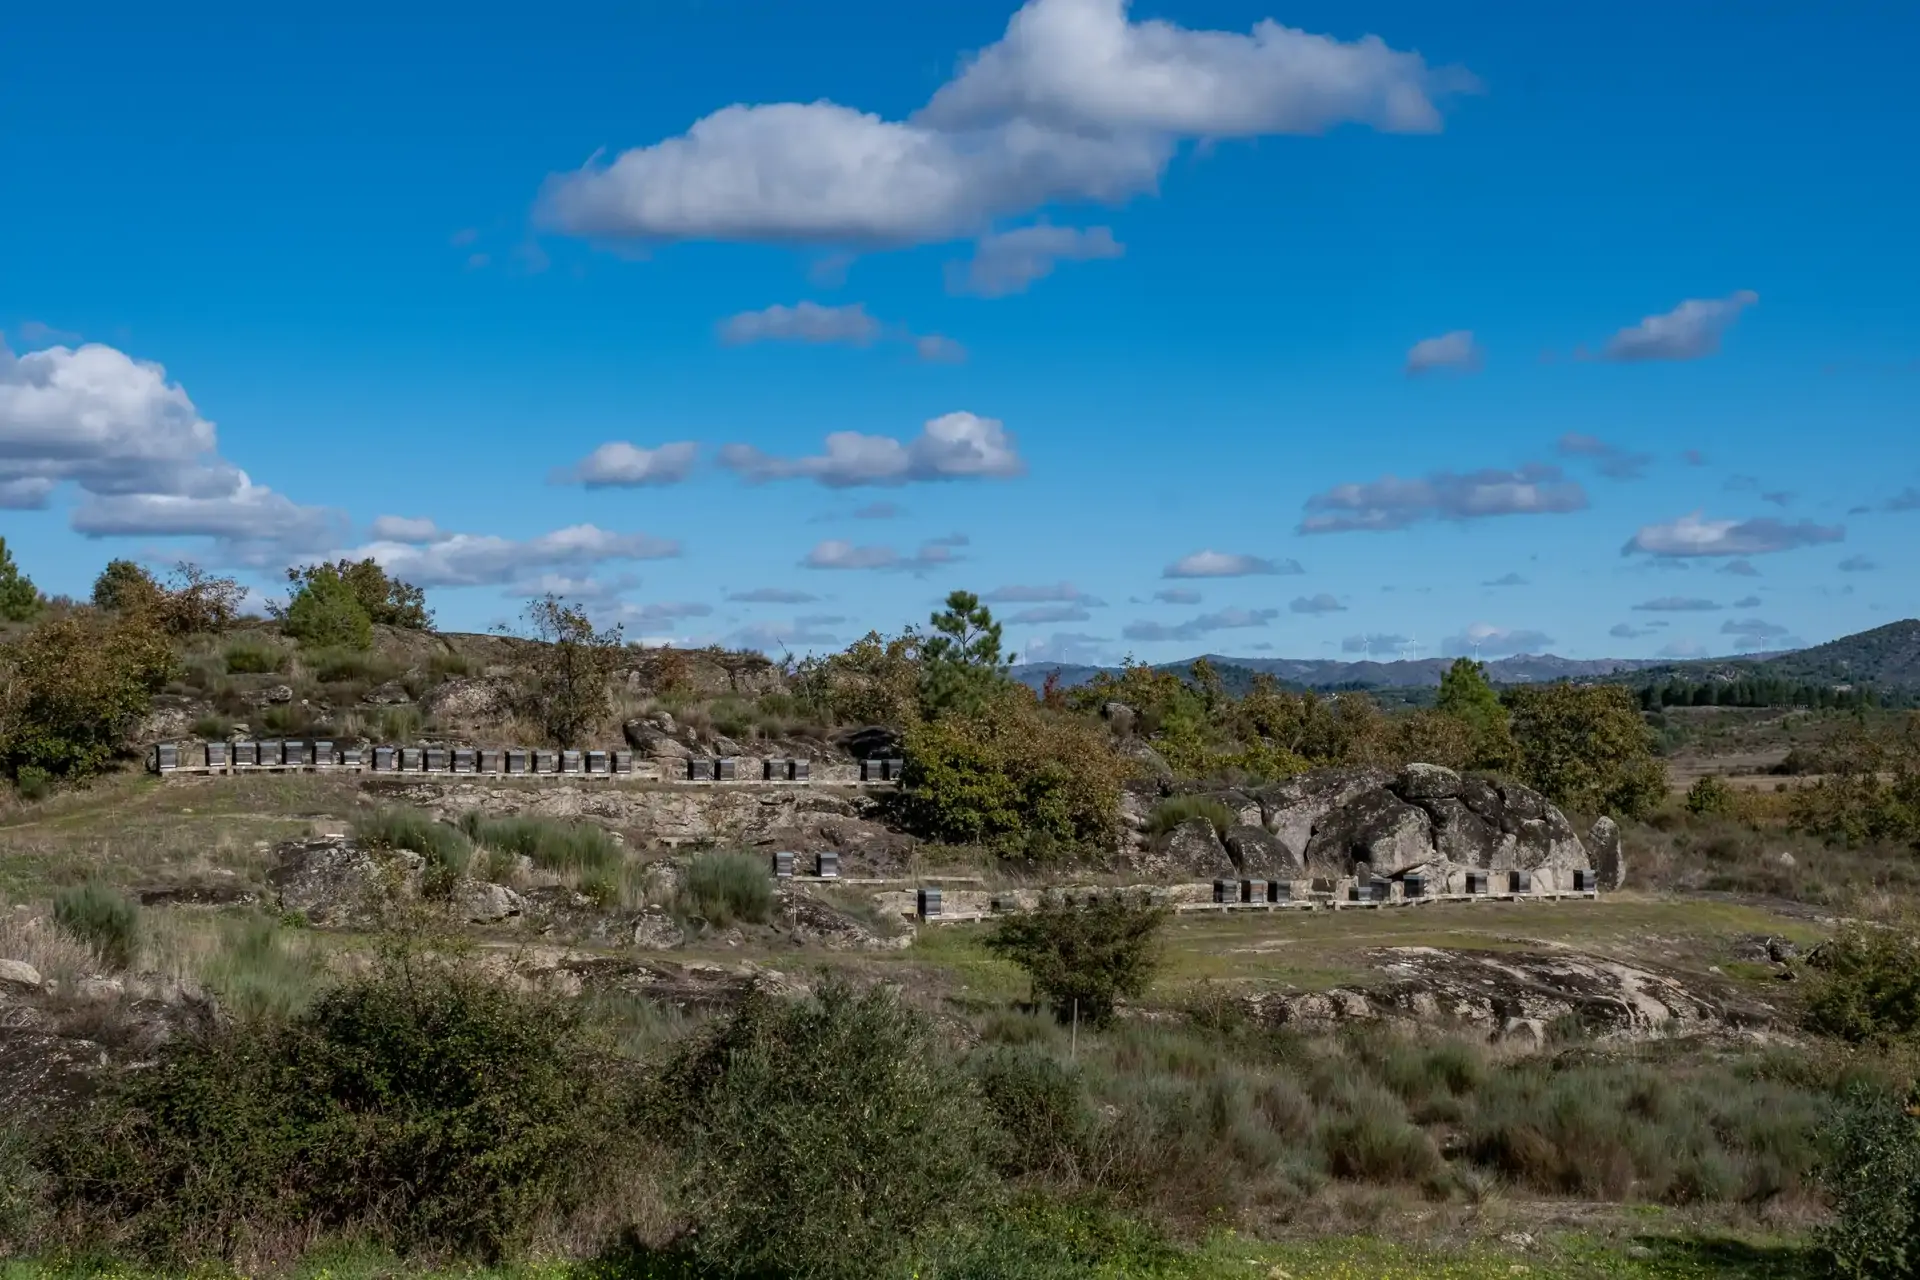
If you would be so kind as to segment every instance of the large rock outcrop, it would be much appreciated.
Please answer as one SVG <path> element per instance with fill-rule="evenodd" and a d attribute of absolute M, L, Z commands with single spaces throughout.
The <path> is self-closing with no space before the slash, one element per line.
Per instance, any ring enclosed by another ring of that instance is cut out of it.
<path fill-rule="evenodd" d="M 1237 817 L 1223 842 L 1190 820 L 1140 851 L 1146 863 L 1206 875 L 1239 873 L 1284 878 L 1345 877 L 1364 864 L 1371 874 L 1397 878 L 1418 870 L 1453 890 L 1466 869 L 1543 871 L 1559 887 L 1570 887 L 1571 871 L 1602 866 L 1604 887 L 1617 887 L 1623 865 L 1617 826 L 1604 819 L 1591 831 L 1592 852 L 1560 810 L 1538 793 L 1520 784 L 1469 777 L 1436 765 L 1414 763 L 1397 772 L 1372 768 L 1317 769 L 1267 786 L 1203 792 Z"/>

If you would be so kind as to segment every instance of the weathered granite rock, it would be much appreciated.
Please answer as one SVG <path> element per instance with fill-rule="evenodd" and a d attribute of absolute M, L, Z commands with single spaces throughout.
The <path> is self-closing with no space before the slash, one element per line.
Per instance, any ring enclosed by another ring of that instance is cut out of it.
<path fill-rule="evenodd" d="M 426 691 L 419 700 L 422 714 L 442 721 L 470 722 L 489 720 L 505 714 L 511 707 L 516 689 L 511 679 L 487 677 L 453 678 Z"/>
<path fill-rule="evenodd" d="M 344 837 L 323 837 L 281 845 L 266 878 L 282 911 L 300 911 L 316 925 L 349 926 L 367 923 L 376 918 L 388 902 L 417 896 L 426 858 L 409 851 L 375 853 Z"/>
<path fill-rule="evenodd" d="M 26 990 L 38 991 L 44 982 L 38 971 L 23 961 L 8 959 L 0 959 L 0 988 L 11 987 Z"/>
<path fill-rule="evenodd" d="M 1260 826 L 1242 823 L 1229 829 L 1224 840 L 1226 850 L 1236 868 L 1244 874 L 1269 878 L 1296 878 L 1304 872 L 1304 865 L 1279 837 Z"/>
<path fill-rule="evenodd" d="M 1233 870 L 1233 864 L 1210 821 L 1202 816 L 1185 820 L 1168 832 L 1161 842 L 1160 853 L 1176 869 L 1203 876 L 1211 876 Z"/>
<path fill-rule="evenodd" d="M 1421 763 L 1408 764 L 1394 782 L 1393 790 L 1404 799 L 1411 801 L 1447 799 L 1458 795 L 1463 781 L 1458 772 L 1441 766 Z"/>
<path fill-rule="evenodd" d="M 1258 789 L 1252 793 L 1262 806 L 1264 825 L 1282 840 L 1295 856 L 1305 861 L 1313 831 L 1323 818 L 1361 795 L 1383 786 L 1392 776 L 1383 770 L 1362 767 L 1316 770 Z"/>
<path fill-rule="evenodd" d="M 1115 735 L 1125 737 L 1133 735 L 1137 720 L 1137 716 L 1133 708 L 1124 702 L 1108 701 L 1102 706 L 1102 715 Z"/>
<path fill-rule="evenodd" d="M 1431 822 L 1425 812 L 1403 801 L 1392 792 L 1381 788 L 1362 793 L 1315 825 L 1304 862 L 1315 873 L 1339 876 L 1351 874 L 1355 862 L 1367 862 L 1377 874 L 1394 875 L 1436 859 Z"/>
<path fill-rule="evenodd" d="M 664 911 L 657 908 L 650 908 L 639 916 L 633 923 L 631 942 L 635 947 L 645 950 L 671 950 L 684 944 L 684 929 Z"/>
<path fill-rule="evenodd" d="M 1602 816 L 1595 821 L 1588 835 L 1589 849 L 1600 888 L 1612 890 L 1623 886 L 1627 870 L 1619 826 L 1610 817 Z"/>
<path fill-rule="evenodd" d="M 362 702 L 372 705 L 407 705 L 413 700 L 404 685 L 399 680 L 392 680 L 375 687 L 363 695 Z"/>
<path fill-rule="evenodd" d="M 458 918 L 469 923 L 496 923 L 521 916 L 527 906 L 519 894 L 504 886 L 476 880 L 462 880 L 454 889 L 450 897 L 450 910 Z"/>

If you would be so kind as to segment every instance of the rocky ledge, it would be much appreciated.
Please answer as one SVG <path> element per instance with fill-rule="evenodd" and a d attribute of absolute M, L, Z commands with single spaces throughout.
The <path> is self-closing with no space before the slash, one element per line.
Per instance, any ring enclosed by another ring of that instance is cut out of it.
<path fill-rule="evenodd" d="M 1263 787 L 1188 791 L 1218 801 L 1235 819 L 1223 833 L 1207 818 L 1191 818 L 1159 837 L 1146 836 L 1153 810 L 1172 788 L 1127 794 L 1127 819 L 1135 837 L 1127 858 L 1151 874 L 1245 875 L 1284 879 L 1351 876 L 1363 865 L 1374 875 L 1399 878 L 1415 872 L 1428 876 L 1439 891 L 1461 892 L 1467 870 L 1546 872 L 1555 877 L 1577 870 L 1595 870 L 1601 888 L 1619 888 L 1625 871 L 1618 826 L 1604 816 L 1582 837 L 1563 813 L 1539 793 L 1517 783 L 1463 775 L 1444 767 L 1416 763 L 1399 770 L 1344 768 L 1315 770 Z"/>

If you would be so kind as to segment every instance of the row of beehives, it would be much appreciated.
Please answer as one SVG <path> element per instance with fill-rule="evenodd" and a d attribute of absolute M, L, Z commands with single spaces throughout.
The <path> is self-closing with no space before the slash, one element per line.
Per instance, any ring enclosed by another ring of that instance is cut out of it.
<path fill-rule="evenodd" d="M 230 774 L 255 770 L 334 770 L 402 774 L 461 774 L 534 777 L 631 778 L 637 774 L 632 750 L 566 750 L 548 749 L 337 745 L 331 741 L 261 740 L 252 741 L 157 744 L 148 755 L 148 768 L 157 774 L 186 773 Z M 692 782 L 744 782 L 742 762 L 733 757 L 694 757 L 681 762 L 681 780 Z M 799 758 L 769 758 L 758 761 L 761 782 L 811 782 L 811 760 Z M 899 782 L 905 762 L 890 757 L 860 762 L 860 782 Z"/>
<path fill-rule="evenodd" d="M 1212 882 L 1143 889 L 1155 899 L 1177 911 L 1404 906 L 1430 902 L 1555 900 L 1567 897 L 1598 898 L 1597 873 L 1585 869 L 1562 873 L 1542 871 L 1466 872 L 1463 891 L 1453 891 L 1418 873 L 1394 881 L 1377 877 L 1312 880 L 1220 879 Z M 963 921 L 1033 909 L 1047 890 L 951 891 L 933 885 L 879 894 L 880 909 L 928 921 Z M 1069 904 L 1092 905 L 1106 892 L 1137 893 L 1143 890 L 1078 889 L 1063 892 Z"/>

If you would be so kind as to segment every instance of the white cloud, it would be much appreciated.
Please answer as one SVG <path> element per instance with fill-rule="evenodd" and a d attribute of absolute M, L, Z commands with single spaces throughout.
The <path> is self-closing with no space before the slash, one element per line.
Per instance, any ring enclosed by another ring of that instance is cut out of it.
<path fill-rule="evenodd" d="M 1696 512 L 1666 523 L 1643 526 L 1623 548 L 1623 554 L 1643 553 L 1659 557 L 1690 557 L 1747 556 L 1781 552 L 1801 547 L 1841 541 L 1846 533 L 1843 526 L 1821 526 L 1810 521 L 1786 522 L 1770 518 L 1742 520 L 1708 520 Z"/>
<path fill-rule="evenodd" d="M 1640 638 L 1654 633 L 1652 628 L 1637 628 L 1627 623 L 1620 623 L 1610 628 L 1609 635 L 1616 638 L 1629 639 Z"/>
<path fill-rule="evenodd" d="M 1720 567 L 1717 571 L 1722 574 L 1733 576 L 1753 577 L 1762 576 L 1759 570 L 1748 561 L 1744 559 L 1734 559 Z"/>
<path fill-rule="evenodd" d="M 750 484 L 789 478 L 809 478 L 833 488 L 972 478 L 1009 478 L 1023 474 L 1026 466 L 1017 453 L 1015 440 L 998 421 L 956 411 L 927 422 L 919 435 L 904 443 L 893 438 L 847 431 L 828 434 L 825 455 L 785 459 L 744 444 L 729 444 L 720 451 L 720 462 Z"/>
<path fill-rule="evenodd" d="M 1318 615 L 1344 611 L 1346 607 L 1332 594 L 1323 592 L 1310 597 L 1304 596 L 1294 598 L 1289 607 L 1292 612 L 1299 614 Z"/>
<path fill-rule="evenodd" d="M 1441 126 L 1433 95 L 1466 85 L 1458 75 L 1432 72 L 1417 54 L 1397 52 L 1374 36 L 1347 43 L 1262 21 L 1247 35 L 1184 28 L 1165 21 L 1129 22 L 1127 0 L 1030 0 L 1011 20 L 1002 39 L 970 60 L 958 77 L 937 91 L 921 118 L 936 127 L 970 129 L 1024 119 L 1071 131 L 1147 133 L 1208 138 L 1278 134 L 1315 134 L 1349 120 L 1396 132 L 1433 132 Z"/>
<path fill-rule="evenodd" d="M 1161 577 L 1170 579 L 1191 578 L 1219 578 L 1270 575 L 1296 575 L 1304 571 L 1295 560 L 1275 561 L 1247 554 L 1223 553 L 1208 549 L 1185 556 L 1164 568 Z"/>
<path fill-rule="evenodd" d="M 521 599 L 551 595 L 582 604 L 605 604 L 617 600 L 623 593 L 639 584 L 639 579 L 632 575 L 619 575 L 614 580 L 572 576 L 557 572 L 549 572 L 518 580 L 503 588 L 501 595 Z"/>
<path fill-rule="evenodd" d="M 721 339 L 730 344 L 742 344 L 764 341 L 793 341 L 811 343 L 844 343 L 866 345 L 876 341 L 882 334 L 882 325 L 865 311 L 864 304 L 825 306 L 809 301 L 802 301 L 793 306 L 773 305 L 759 311 L 742 312 L 730 317 L 720 325 Z"/>
<path fill-rule="evenodd" d="M 1716 611 L 1722 607 L 1717 603 L 1703 598 L 1668 596 L 1646 601 L 1631 607 L 1636 611 L 1655 612 L 1687 612 Z"/>
<path fill-rule="evenodd" d="M 1210 633 L 1223 630 L 1257 628 L 1268 624 L 1278 617 L 1278 610 L 1229 608 L 1214 613 L 1204 614 L 1172 626 L 1144 620 L 1130 624 L 1123 629 L 1124 638 L 1140 641 L 1194 640 Z"/>
<path fill-rule="evenodd" d="M 1091 607 L 1102 607 L 1103 601 L 1075 587 L 1069 582 L 1062 581 L 1054 584 L 1026 585 L 1015 584 L 999 587 L 982 595 L 981 599 L 989 604 L 1042 603 L 1063 603 Z"/>
<path fill-rule="evenodd" d="M 1248 35 L 1184 29 L 1161 21 L 1130 23 L 1124 0 L 1032 0 L 1013 17 L 1002 40 L 982 51 L 914 118 L 897 122 L 827 101 L 727 106 L 695 122 L 687 132 L 549 180 L 538 216 L 549 225 L 580 236 L 892 245 L 940 241 L 983 231 L 994 219 L 1068 201 L 1114 202 L 1155 188 L 1180 139 L 1318 132 L 1349 120 L 1392 131 L 1433 131 L 1440 125 L 1435 96 L 1471 85 L 1461 73 L 1433 72 L 1418 55 L 1392 50 L 1374 36 L 1347 43 L 1262 22 Z"/>
<path fill-rule="evenodd" d="M 643 534 L 617 534 L 584 523 L 519 541 L 491 535 L 447 534 L 423 545 L 380 540 L 336 554 L 353 559 L 372 558 L 394 576 L 423 587 L 450 587 L 506 584 L 546 570 L 577 569 L 611 561 L 669 558 L 680 555 L 680 543 Z"/>
<path fill-rule="evenodd" d="M 1409 638 L 1398 634 L 1386 633 L 1371 633 L 1344 637 L 1341 642 L 1341 648 L 1344 653 L 1379 654 L 1389 659 L 1395 651 L 1410 643 Z"/>
<path fill-rule="evenodd" d="M 613 619 L 626 626 L 650 633 L 689 618 L 711 617 L 713 610 L 711 606 L 700 602 L 647 602 L 622 604 L 612 615 Z"/>
<path fill-rule="evenodd" d="M 1464 474 L 1440 471 L 1421 478 L 1404 480 L 1390 474 L 1374 482 L 1343 484 L 1307 499 L 1307 515 L 1297 528 L 1302 533 L 1398 530 L 1423 521 L 1441 519 L 1458 521 L 1504 515 L 1569 513 L 1587 507 L 1587 495 L 1578 483 L 1565 480 L 1557 467 L 1529 463 L 1516 470 L 1487 469 Z"/>
<path fill-rule="evenodd" d="M 1721 633 L 1735 638 L 1736 646 L 1742 649 L 1754 649 L 1789 641 L 1788 628 L 1756 618 L 1729 620 L 1720 627 Z"/>
<path fill-rule="evenodd" d="M 1763 602 L 1758 595 L 1749 595 L 1734 602 L 1732 607 L 1738 609 L 1759 608 Z"/>
<path fill-rule="evenodd" d="M 1458 330 L 1419 341 L 1410 348 L 1405 359 L 1404 371 L 1409 377 L 1439 370 L 1478 371 L 1482 366 L 1484 353 L 1470 330 Z"/>
<path fill-rule="evenodd" d="M 612 441 L 599 446 L 573 467 L 556 470 L 550 478 L 553 483 L 581 485 L 588 488 L 662 486 L 680 483 L 689 476 L 697 462 L 699 446 L 691 442 L 673 442 L 650 448 L 640 447 L 625 441 Z"/>
<path fill-rule="evenodd" d="M 1167 588 L 1155 592 L 1153 598 L 1164 603 L 1184 605 L 1194 605 L 1200 603 L 1203 597 L 1199 591 L 1185 588 Z"/>
<path fill-rule="evenodd" d="M 964 264 L 949 264 L 948 287 L 955 292 L 997 297 L 1024 291 L 1030 284 L 1051 274 L 1058 262 L 1118 258 L 1125 252 L 1106 226 L 1084 229 L 1040 223 L 982 237 L 976 242 L 972 258 Z"/>
<path fill-rule="evenodd" d="M 1589 435 L 1568 431 L 1560 437 L 1556 447 L 1563 456 L 1581 457 L 1590 461 L 1604 475 L 1617 480 L 1643 479 L 1647 468 L 1653 461 L 1652 455 L 1632 452 Z"/>
<path fill-rule="evenodd" d="M 1644 317 L 1638 324 L 1618 331 L 1607 343 L 1604 354 L 1610 360 L 1630 362 L 1658 360 L 1692 360 L 1717 353 L 1723 332 L 1735 322 L 1742 310 L 1758 302 L 1757 292 L 1741 290 L 1721 299 L 1687 299 L 1668 313 Z"/>
<path fill-rule="evenodd" d="M 337 536 L 338 517 L 328 510 L 302 506 L 264 486 L 218 455 L 216 429 L 158 363 L 136 360 L 108 345 L 86 344 L 74 349 L 59 345 L 17 356 L 0 344 L 0 508 L 43 507 L 60 483 L 73 482 L 89 497 L 73 515 L 73 528 L 90 536 L 204 536 L 306 548 Z"/>
<path fill-rule="evenodd" d="M 1085 607 L 1073 604 L 1050 604 L 1035 606 L 1012 614 L 1005 621 L 1011 625 L 1036 625 L 1087 622 L 1092 616 Z"/>
<path fill-rule="evenodd" d="M 1480 621 L 1470 626 L 1461 634 L 1449 637 L 1442 641 L 1442 652 L 1447 656 L 1475 656 L 1488 658 L 1542 652 L 1554 644 L 1553 638 L 1538 630 L 1502 628 Z"/>
<path fill-rule="evenodd" d="M 954 554 L 953 547 L 966 545 L 965 537 L 929 540 L 910 556 L 904 556 L 890 547 L 878 545 L 857 545 L 844 540 L 830 539 L 818 543 L 801 562 L 802 567 L 826 570 L 886 570 L 918 573 L 957 562 L 961 557 Z"/>
<path fill-rule="evenodd" d="M 771 654 L 777 654 L 796 649 L 802 650 L 831 647 L 838 643 L 837 637 L 826 628 L 844 622 L 845 618 L 824 615 L 781 621 L 770 621 L 753 624 L 734 632 L 730 639 L 734 645 Z"/>
<path fill-rule="evenodd" d="M 967 356 L 966 348 L 959 341 L 937 334 L 911 335 L 911 342 L 917 356 L 923 361 L 930 363 L 963 363 Z"/>
<path fill-rule="evenodd" d="M 726 600 L 735 603 L 766 603 L 789 604 L 811 603 L 817 601 L 820 597 L 805 591 L 768 587 L 728 593 Z"/>
<path fill-rule="evenodd" d="M 383 515 L 373 521 L 369 530 L 374 540 L 416 544 L 430 542 L 441 536 L 436 523 L 431 519 Z"/>

